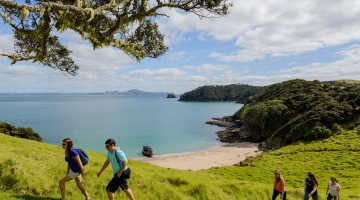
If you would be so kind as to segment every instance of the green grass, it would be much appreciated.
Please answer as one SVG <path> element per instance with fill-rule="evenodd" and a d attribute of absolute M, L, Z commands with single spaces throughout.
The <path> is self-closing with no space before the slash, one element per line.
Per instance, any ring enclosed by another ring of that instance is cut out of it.
<path fill-rule="evenodd" d="M 246 166 L 235 166 L 212 168 L 208 170 L 193 171 L 169 169 L 160 167 L 134 160 L 129 160 L 129 165 L 132 170 L 132 177 L 128 182 L 137 200 L 188 200 L 192 199 L 205 200 L 266 200 L 271 198 L 273 183 L 273 169 L 280 169 L 285 179 L 289 199 L 302 199 L 302 191 L 304 187 L 304 180 L 308 171 L 314 172 L 318 179 L 320 199 L 325 199 L 326 186 L 331 176 L 335 176 L 339 181 L 342 190 L 341 199 L 360 199 L 360 185 L 358 184 L 360 175 L 360 141 L 359 130 L 343 131 L 341 135 L 337 135 L 325 140 L 306 143 L 297 143 L 253 158 L 249 158 L 244 162 Z M 60 195 L 58 181 L 66 174 L 66 166 L 63 149 L 59 146 L 12 137 L 0 133 L 0 199 L 8 200 L 17 199 L 34 200 L 59 199 Z M 112 175 L 111 166 L 97 179 L 96 174 L 106 158 L 105 154 L 95 153 L 90 151 L 86 151 L 91 159 L 85 168 L 88 178 L 83 182 L 89 193 L 93 198 L 102 200 L 107 199 L 105 188 Z M 73 181 L 66 183 L 67 199 L 72 200 L 84 199 Z M 117 192 L 117 199 L 126 199 L 124 192 Z"/>

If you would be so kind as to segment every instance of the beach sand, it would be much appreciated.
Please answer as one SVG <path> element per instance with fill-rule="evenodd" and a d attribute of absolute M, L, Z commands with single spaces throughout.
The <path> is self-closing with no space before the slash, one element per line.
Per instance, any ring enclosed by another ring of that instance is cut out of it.
<path fill-rule="evenodd" d="M 239 164 L 239 162 L 244 160 L 250 156 L 254 156 L 261 153 L 258 148 L 259 143 L 251 143 L 245 142 L 243 143 L 233 143 L 224 145 L 201 151 L 179 154 L 162 156 L 158 156 L 138 158 L 136 160 L 167 168 L 168 168 L 197 171 L 203 169 L 208 169 L 212 167 L 231 166 L 235 164 Z"/>

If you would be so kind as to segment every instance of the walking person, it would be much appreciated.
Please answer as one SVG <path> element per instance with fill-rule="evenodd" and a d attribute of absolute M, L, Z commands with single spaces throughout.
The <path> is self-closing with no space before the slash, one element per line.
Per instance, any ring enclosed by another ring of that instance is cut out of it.
<path fill-rule="evenodd" d="M 135 200 L 133 194 L 128 185 L 127 180 L 130 176 L 130 170 L 127 165 L 128 165 L 128 161 L 125 154 L 121 149 L 116 147 L 116 145 L 115 140 L 111 139 L 109 139 L 105 142 L 105 146 L 108 151 L 107 159 L 106 160 L 103 165 L 101 169 L 97 174 L 99 178 L 102 173 L 108 166 L 111 162 L 111 165 L 113 170 L 114 176 L 107 186 L 106 190 L 109 200 L 114 200 L 114 194 L 117 190 L 120 187 L 126 194 L 131 200 Z"/>
<path fill-rule="evenodd" d="M 308 172 L 307 174 L 307 178 L 305 180 L 306 184 L 305 185 L 304 196 L 304 200 L 308 200 L 311 196 L 313 200 L 318 200 L 318 193 L 317 186 L 318 188 L 318 183 L 315 176 L 312 172 Z"/>
<path fill-rule="evenodd" d="M 327 200 L 339 200 L 340 198 L 340 185 L 339 185 L 337 180 L 335 179 L 337 178 L 331 177 L 331 181 L 328 184 L 326 192 L 327 198 Z M 330 193 L 328 193 L 329 191 L 330 189 Z"/>
<path fill-rule="evenodd" d="M 91 199 L 85 187 L 83 186 L 81 177 L 85 178 L 86 180 L 86 175 L 81 161 L 77 150 L 73 149 L 73 143 L 71 139 L 69 138 L 65 138 L 62 142 L 62 148 L 65 149 L 65 160 L 67 163 L 67 172 L 65 176 L 59 181 L 59 185 L 61 193 L 61 200 L 65 200 L 65 183 L 73 179 L 75 179 L 76 184 L 77 186 L 80 190 L 87 200 L 91 200 Z"/>
<path fill-rule="evenodd" d="M 286 200 L 286 191 L 284 178 L 281 175 L 279 170 L 275 170 L 274 173 L 275 176 L 274 181 L 274 188 L 272 198 L 272 200 L 275 200 L 280 193 L 280 199 L 285 200 Z"/>

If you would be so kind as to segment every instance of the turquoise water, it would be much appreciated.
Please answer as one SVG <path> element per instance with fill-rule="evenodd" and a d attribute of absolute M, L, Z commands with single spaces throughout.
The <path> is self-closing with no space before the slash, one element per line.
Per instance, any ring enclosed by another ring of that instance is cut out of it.
<path fill-rule="evenodd" d="M 42 136 L 44 142 L 60 145 L 63 138 L 70 137 L 74 142 L 75 147 L 87 149 L 102 153 L 106 153 L 104 142 L 112 137 L 124 151 L 129 158 L 141 157 L 142 146 L 147 145 L 152 147 L 156 155 L 172 154 L 195 151 L 208 148 L 219 144 L 215 132 L 222 129 L 216 126 L 204 124 L 212 118 L 233 115 L 243 104 L 219 102 L 206 103 L 194 102 L 179 102 L 177 98 L 169 99 L 159 95 L 110 96 L 90 95 L 0 95 L 0 121 L 6 122 L 18 127 L 30 127 Z"/>

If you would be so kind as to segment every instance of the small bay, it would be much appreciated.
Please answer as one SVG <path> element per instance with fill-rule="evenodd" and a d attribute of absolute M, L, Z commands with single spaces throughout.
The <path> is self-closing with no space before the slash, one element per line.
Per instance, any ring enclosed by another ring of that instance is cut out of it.
<path fill-rule="evenodd" d="M 69 137 L 73 140 L 76 148 L 81 148 L 102 153 L 106 153 L 104 142 L 110 138 L 115 139 L 117 143 L 125 152 L 129 158 L 141 157 L 142 146 L 147 145 L 152 147 L 156 155 L 175 154 L 202 150 L 220 144 L 215 133 L 222 128 L 204 123 L 214 117 L 220 117 L 232 115 L 243 105 L 230 102 L 179 102 L 177 98 L 166 98 L 161 95 L 64 95 L 46 94 L 36 95 L 32 94 L 20 95 L 0 95 L 0 121 L 9 123 L 17 127 L 30 127 L 42 136 L 43 142 L 60 145 L 63 138 Z"/>

